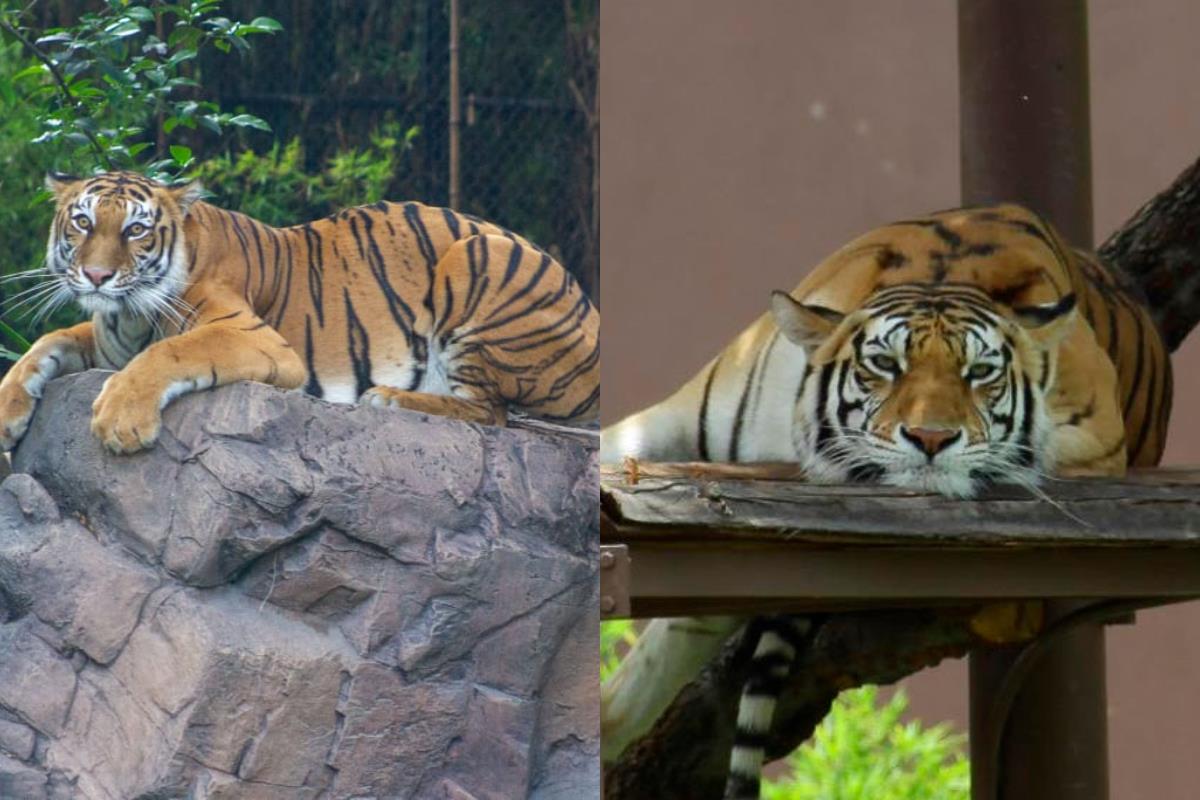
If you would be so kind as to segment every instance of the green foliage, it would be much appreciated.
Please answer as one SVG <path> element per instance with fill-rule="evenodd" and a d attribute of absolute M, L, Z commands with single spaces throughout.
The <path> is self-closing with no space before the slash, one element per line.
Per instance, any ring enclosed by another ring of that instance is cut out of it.
<path fill-rule="evenodd" d="M 607 680 L 619 665 L 622 647 L 631 647 L 636 641 L 636 634 L 631 620 L 613 620 L 600 623 L 600 676 L 602 681 Z"/>
<path fill-rule="evenodd" d="M 339 150 L 330 157 L 323 170 L 308 171 L 301 141 L 298 137 L 282 146 L 277 142 L 262 154 L 247 149 L 235 155 L 224 154 L 200 164 L 197 174 L 219 205 L 238 210 L 271 225 L 292 225 L 334 213 L 346 207 L 376 202 L 385 198 L 395 174 L 403 169 L 405 159 L 418 132 L 416 126 L 405 129 L 390 121 L 370 135 L 367 147 Z"/>
<path fill-rule="evenodd" d="M 175 178 L 192 164 L 192 150 L 185 144 L 171 144 L 170 157 L 146 162 L 156 144 L 145 134 L 157 122 L 164 140 L 177 130 L 201 127 L 219 135 L 225 127 L 270 130 L 265 121 L 251 115 L 222 112 L 215 103 L 197 97 L 198 82 L 189 75 L 189 65 L 206 49 L 247 52 L 251 35 L 274 33 L 282 28 L 277 21 L 263 16 L 243 24 L 218 15 L 221 0 L 187 0 L 144 5 L 124 0 L 106 0 L 99 11 L 82 14 L 74 25 L 35 31 L 22 23 L 23 8 L 11 7 L 0 9 L 0 29 L 22 45 L 32 62 L 9 77 L 8 92 L 19 92 L 34 110 L 41 130 L 32 143 L 51 146 L 74 166 L 109 169 L 137 168 L 154 177 Z"/>
<path fill-rule="evenodd" d="M 962 753 L 963 737 L 952 734 L 944 724 L 924 729 L 918 722 L 901 722 L 908 699 L 898 690 L 889 702 L 879 705 L 879 688 L 867 686 L 841 694 L 811 740 L 787 758 L 792 776 L 779 782 L 763 782 L 763 800 L 966 800 L 969 796 L 969 762 Z"/>

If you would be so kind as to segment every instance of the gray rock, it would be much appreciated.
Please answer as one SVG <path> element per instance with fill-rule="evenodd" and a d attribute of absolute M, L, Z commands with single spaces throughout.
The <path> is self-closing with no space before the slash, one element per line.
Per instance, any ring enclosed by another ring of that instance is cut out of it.
<path fill-rule="evenodd" d="M 89 432 L 90 406 L 104 375 L 89 373 L 53 381 L 0 489 L 0 797 L 216 798 L 573 798 L 599 796 L 596 573 L 598 486 L 594 448 L 573 438 L 475 425 L 398 410 L 334 406 L 258 384 L 241 384 L 181 399 L 166 411 L 161 442 L 150 451 L 120 458 L 104 452 Z"/>
<path fill-rule="evenodd" d="M 11 755 L 21 761 L 28 761 L 33 758 L 36 741 L 36 732 L 28 726 L 20 723 L 0 718 L 0 751 Z"/>
<path fill-rule="evenodd" d="M 49 783 L 48 776 L 41 771 L 1 754 L 0 755 L 0 798 L 19 798 L 23 800 L 43 800 L 48 797 Z"/>

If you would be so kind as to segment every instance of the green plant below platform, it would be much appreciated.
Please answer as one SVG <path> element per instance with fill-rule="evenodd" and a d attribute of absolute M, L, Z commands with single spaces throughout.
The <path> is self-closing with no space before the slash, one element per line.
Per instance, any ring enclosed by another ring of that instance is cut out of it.
<path fill-rule="evenodd" d="M 866 686 L 841 693 L 811 739 L 787 758 L 790 776 L 777 781 L 764 781 L 762 793 L 763 800 L 967 800 L 970 793 L 970 763 L 963 753 L 964 737 L 955 734 L 944 724 L 924 728 L 918 721 L 902 722 L 902 717 L 909 704 L 903 691 L 897 691 L 891 699 L 881 705 L 879 687 Z"/>
<path fill-rule="evenodd" d="M 622 652 L 633 645 L 637 638 L 633 622 L 629 620 L 614 620 L 601 623 L 600 632 L 600 671 L 601 681 L 607 680 L 619 665 Z"/>

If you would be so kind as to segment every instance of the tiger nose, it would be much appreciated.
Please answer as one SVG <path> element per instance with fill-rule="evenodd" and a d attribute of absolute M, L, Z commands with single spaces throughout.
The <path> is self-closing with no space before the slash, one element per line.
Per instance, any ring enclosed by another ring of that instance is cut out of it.
<path fill-rule="evenodd" d="M 85 275 L 95 287 L 99 287 L 107 281 L 113 276 L 115 271 L 111 269 L 99 267 L 86 267 L 82 270 Z"/>
<path fill-rule="evenodd" d="M 914 444 L 931 458 L 958 440 L 961 435 L 961 429 L 934 429 L 917 427 L 911 428 L 901 426 L 900 431 L 902 436 Z"/>

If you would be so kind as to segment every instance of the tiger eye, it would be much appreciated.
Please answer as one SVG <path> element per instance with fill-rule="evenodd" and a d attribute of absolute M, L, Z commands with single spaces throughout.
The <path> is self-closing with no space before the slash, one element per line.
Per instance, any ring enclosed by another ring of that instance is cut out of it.
<path fill-rule="evenodd" d="M 127 237 L 132 238 L 138 237 L 142 235 L 147 231 L 147 227 L 140 223 L 133 223 L 125 229 L 124 233 Z"/>
<path fill-rule="evenodd" d="M 988 363 L 980 362 L 970 366 L 967 372 L 968 379 L 978 381 L 989 377 L 993 375 L 996 369 L 994 365 Z"/>
<path fill-rule="evenodd" d="M 77 214 L 71 219 L 75 226 L 84 231 L 91 231 L 91 219 L 86 215 L 82 214 Z"/>
<path fill-rule="evenodd" d="M 878 370 L 889 373 L 897 373 L 899 370 L 899 364 L 893 357 L 880 354 L 869 357 L 870 364 Z"/>

